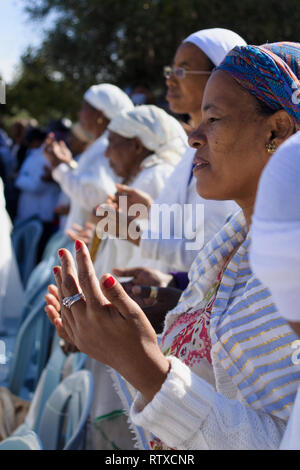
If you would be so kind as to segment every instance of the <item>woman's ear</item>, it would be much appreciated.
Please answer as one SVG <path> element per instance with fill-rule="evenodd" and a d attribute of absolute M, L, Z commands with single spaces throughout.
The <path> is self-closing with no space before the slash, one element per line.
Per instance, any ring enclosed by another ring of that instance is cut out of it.
<path fill-rule="evenodd" d="M 142 143 L 139 138 L 135 137 L 134 140 L 135 147 L 136 151 L 137 154 L 141 154 L 144 153 L 145 148 L 144 147 Z"/>
<path fill-rule="evenodd" d="M 281 109 L 272 114 L 269 118 L 269 140 L 266 144 L 273 144 L 277 148 L 286 140 L 295 133 L 295 124 L 292 118 L 285 110 Z"/>

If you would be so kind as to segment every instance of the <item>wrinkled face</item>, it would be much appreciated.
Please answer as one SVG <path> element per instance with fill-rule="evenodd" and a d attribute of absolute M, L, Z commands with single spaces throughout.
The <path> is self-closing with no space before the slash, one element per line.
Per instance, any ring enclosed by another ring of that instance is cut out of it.
<path fill-rule="evenodd" d="M 98 117 L 99 119 L 99 111 L 91 106 L 91 105 L 84 100 L 83 100 L 81 109 L 79 115 L 79 120 L 84 130 L 93 134 L 95 129 L 95 122 L 96 124 Z"/>
<path fill-rule="evenodd" d="M 125 178 L 129 176 L 133 167 L 135 166 L 137 156 L 136 152 L 135 139 L 126 138 L 112 131 L 109 131 L 108 144 L 105 153 L 105 157 L 109 158 L 109 162 L 111 167 L 118 176 Z"/>
<path fill-rule="evenodd" d="M 265 147 L 268 131 L 266 117 L 257 111 L 256 100 L 248 91 L 243 89 L 228 73 L 219 70 L 214 72 L 209 80 L 203 97 L 202 110 L 202 121 L 189 138 L 189 144 L 197 150 L 194 160 L 195 165 L 194 174 L 197 180 L 197 192 L 206 199 L 227 200 L 234 200 L 238 202 L 251 200 L 255 196 L 258 182 L 261 173 L 269 158 Z"/>
<path fill-rule="evenodd" d="M 201 109 L 202 100 L 205 86 L 208 80 L 209 75 L 186 74 L 185 78 L 178 79 L 173 75 L 168 79 L 166 79 L 166 84 L 168 89 L 166 97 L 172 111 L 179 114 L 191 114 L 199 112 Z M 179 67 L 183 68 L 187 71 L 211 71 L 211 63 L 205 54 L 195 45 L 187 42 L 182 44 L 178 49 L 174 58 L 173 67 Z"/>

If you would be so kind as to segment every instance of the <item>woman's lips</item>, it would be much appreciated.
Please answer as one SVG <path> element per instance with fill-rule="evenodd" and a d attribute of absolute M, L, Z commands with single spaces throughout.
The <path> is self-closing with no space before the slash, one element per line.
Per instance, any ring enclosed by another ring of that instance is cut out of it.
<path fill-rule="evenodd" d="M 178 92 L 173 91 L 169 90 L 168 91 L 166 97 L 166 99 L 172 99 L 177 98 L 179 97 Z"/>
<path fill-rule="evenodd" d="M 205 160 L 202 159 L 198 157 L 194 159 L 194 164 L 193 173 L 198 172 L 196 171 L 201 170 L 209 166 L 209 163 Z"/>

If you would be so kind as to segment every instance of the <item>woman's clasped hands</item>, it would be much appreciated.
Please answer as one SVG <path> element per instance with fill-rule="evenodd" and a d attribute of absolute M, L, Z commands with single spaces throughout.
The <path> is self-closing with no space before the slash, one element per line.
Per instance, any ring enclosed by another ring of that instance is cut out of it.
<path fill-rule="evenodd" d="M 77 270 L 73 257 L 69 251 L 65 249 L 59 250 L 61 266 L 53 267 L 58 293 L 59 305 L 49 302 L 45 309 L 50 320 L 55 326 L 59 337 L 77 347 L 80 351 L 101 362 L 115 369 L 142 394 L 147 401 L 151 401 L 155 395 L 160 389 L 167 376 L 171 364 L 158 347 L 156 333 L 143 311 L 133 299 L 129 297 L 118 281 L 109 274 L 105 274 L 99 282 L 96 276 L 89 252 L 85 244 L 81 241 L 77 240 L 75 244 L 76 252 Z M 85 296 L 77 301 L 69 308 L 63 305 L 63 299 L 81 293 Z"/>

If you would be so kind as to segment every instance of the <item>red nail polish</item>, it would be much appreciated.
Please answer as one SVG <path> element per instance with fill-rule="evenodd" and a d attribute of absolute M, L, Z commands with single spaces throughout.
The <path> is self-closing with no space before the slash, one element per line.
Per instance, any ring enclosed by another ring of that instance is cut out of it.
<path fill-rule="evenodd" d="M 61 248 L 58 252 L 59 257 L 62 258 L 64 256 L 64 252 Z"/>
<path fill-rule="evenodd" d="M 81 241 L 80 240 L 76 240 L 75 245 L 75 250 L 78 251 L 82 248 L 83 245 Z"/>
<path fill-rule="evenodd" d="M 58 267 L 54 267 L 53 270 L 54 275 L 57 275 L 59 271 L 59 268 Z"/>
<path fill-rule="evenodd" d="M 110 288 L 115 284 L 115 280 L 114 277 L 111 276 L 105 280 L 103 284 L 105 288 L 109 289 Z"/>

